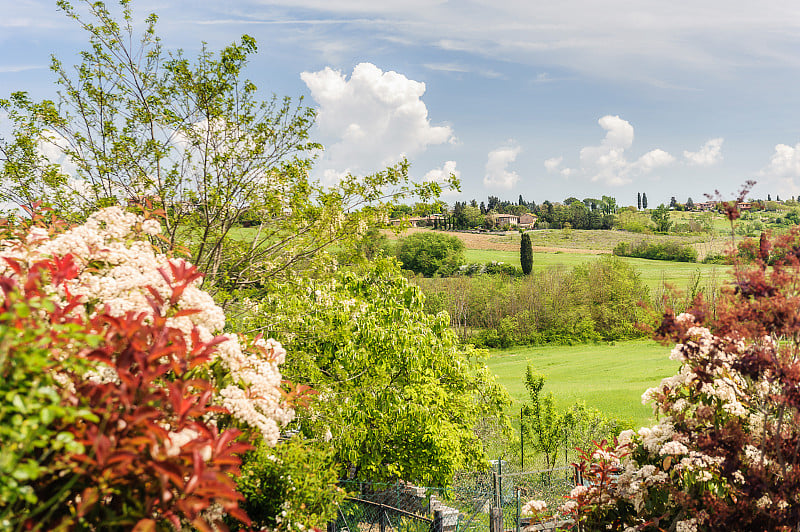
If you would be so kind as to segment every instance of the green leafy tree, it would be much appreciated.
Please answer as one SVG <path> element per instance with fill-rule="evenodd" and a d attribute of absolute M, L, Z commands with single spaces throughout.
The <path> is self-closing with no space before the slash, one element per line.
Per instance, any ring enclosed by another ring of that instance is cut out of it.
<path fill-rule="evenodd" d="M 552 393 L 543 394 L 542 390 L 545 384 L 545 376 L 533 372 L 529 365 L 526 370 L 525 385 L 531 402 L 523 407 L 523 419 L 521 428 L 523 436 L 532 446 L 532 448 L 544 458 L 546 467 L 549 469 L 555 466 L 558 458 L 558 452 L 565 439 L 564 426 L 564 414 L 556 410 L 555 398 Z"/>
<path fill-rule="evenodd" d="M 602 210 L 603 214 L 608 215 L 615 214 L 618 208 L 616 200 L 614 197 L 607 196 L 603 195 L 602 198 Z"/>
<path fill-rule="evenodd" d="M 661 204 L 651 212 L 651 219 L 655 224 L 657 232 L 665 233 L 669 231 L 673 223 L 670 219 L 670 215 L 669 208 L 663 204 Z"/>
<path fill-rule="evenodd" d="M 320 400 L 313 401 L 307 410 L 298 412 L 298 425 L 305 437 L 331 441 L 341 476 L 375 480 L 401 479 L 426 485 L 446 485 L 456 470 L 475 468 L 485 464 L 486 455 L 472 428 L 480 421 L 489 418 L 504 420 L 502 410 L 509 397 L 484 364 L 485 352 L 460 344 L 446 314 L 430 315 L 425 312 L 423 292 L 404 278 L 393 259 L 378 260 L 363 272 L 339 271 L 333 279 L 299 282 L 296 288 L 285 285 L 281 293 L 270 294 L 253 307 L 248 321 L 240 326 L 260 330 L 283 341 L 292 356 L 281 369 L 285 378 L 312 386 Z"/>
<path fill-rule="evenodd" d="M 690 196 L 687 200 L 686 205 L 685 203 L 686 210 L 690 211 L 694 209 L 694 203 L 691 197 Z"/>
<path fill-rule="evenodd" d="M 426 276 L 441 275 L 445 276 L 454 273 L 460 265 L 464 263 L 464 244 L 458 237 L 432 232 L 422 232 L 413 234 L 399 241 L 397 255 L 404 268 Z"/>
<path fill-rule="evenodd" d="M 527 233 L 523 233 L 521 238 L 520 257 L 521 267 L 524 274 L 528 275 L 532 272 L 533 258 L 532 246 L 530 237 Z"/>

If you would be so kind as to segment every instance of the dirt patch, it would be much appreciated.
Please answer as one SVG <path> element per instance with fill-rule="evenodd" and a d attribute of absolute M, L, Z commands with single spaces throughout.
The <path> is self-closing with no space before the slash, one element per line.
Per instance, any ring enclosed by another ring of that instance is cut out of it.
<path fill-rule="evenodd" d="M 512 236 L 519 233 L 514 232 L 510 232 L 503 234 L 489 234 L 458 232 L 447 232 L 446 234 L 455 236 L 462 240 L 468 249 L 490 250 L 503 251 L 519 251 L 519 245 L 518 241 L 512 241 Z M 538 252 L 553 252 L 587 254 L 599 254 L 610 253 L 606 250 L 556 247 L 542 246 L 532 246 L 533 251 Z M 430 229 L 420 228 L 407 228 L 399 236 L 407 236 L 414 233 L 431 231 Z M 394 233 L 388 229 L 383 232 L 392 239 L 394 237 Z"/>

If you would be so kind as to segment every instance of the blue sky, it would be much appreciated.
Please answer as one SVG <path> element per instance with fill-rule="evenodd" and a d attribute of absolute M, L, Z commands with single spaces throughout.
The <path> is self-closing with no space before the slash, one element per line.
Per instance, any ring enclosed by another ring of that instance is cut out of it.
<path fill-rule="evenodd" d="M 417 179 L 434 179 L 453 170 L 462 178 L 462 194 L 446 194 L 446 201 L 498 196 L 515 200 L 519 194 L 536 202 L 611 195 L 624 205 L 635 203 L 636 192 L 647 192 L 650 205 L 691 196 L 696 201 L 717 189 L 730 198 L 746 179 L 756 179 L 753 197 L 800 195 L 800 2 L 769 0 L 761 3 L 739 1 L 563 0 L 558 2 L 502 1 L 345 0 L 133 1 L 140 19 L 151 10 L 159 15 L 159 32 L 166 47 L 195 51 L 203 40 L 216 49 L 246 33 L 257 39 L 260 48 L 246 72 L 265 94 L 302 96 L 319 111 L 315 137 L 327 147 L 314 172 L 321 179 L 331 181 L 343 172 L 369 173 L 406 155 Z M 23 89 L 38 97 L 54 97 L 55 85 L 47 67 L 51 53 L 72 64 L 86 37 L 47 0 L 5 0 L 0 21 L 0 95 Z"/>

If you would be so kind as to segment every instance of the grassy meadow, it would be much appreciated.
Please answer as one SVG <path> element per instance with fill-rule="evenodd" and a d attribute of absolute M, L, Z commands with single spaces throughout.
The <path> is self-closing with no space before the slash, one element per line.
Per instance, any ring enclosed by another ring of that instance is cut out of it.
<path fill-rule="evenodd" d="M 559 408 L 566 408 L 577 400 L 584 400 L 586 404 L 607 414 L 632 421 L 636 426 L 645 425 L 652 421 L 651 407 L 641 404 L 641 395 L 648 388 L 658 385 L 661 379 L 674 374 L 678 367 L 677 363 L 668 358 L 670 348 L 649 340 L 636 340 L 606 344 L 588 344 L 572 346 L 527 346 L 491 351 L 487 364 L 503 385 L 508 389 L 513 401 L 510 411 L 512 416 L 519 411 L 519 406 L 529 398 L 524 386 L 524 377 L 527 366 L 531 365 L 533 370 L 546 376 L 547 380 L 544 391 L 554 393 Z"/>

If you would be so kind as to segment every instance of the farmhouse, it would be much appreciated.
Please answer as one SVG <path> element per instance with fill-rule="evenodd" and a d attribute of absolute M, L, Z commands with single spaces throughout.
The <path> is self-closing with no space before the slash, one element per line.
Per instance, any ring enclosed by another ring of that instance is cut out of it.
<path fill-rule="evenodd" d="M 495 226 L 501 226 L 506 225 L 515 226 L 519 225 L 520 221 L 519 216 L 508 214 L 493 214 L 489 216 L 489 217 L 492 222 Z"/>
<path fill-rule="evenodd" d="M 427 216 L 417 217 L 413 217 L 398 219 L 393 219 L 389 220 L 389 223 L 394 226 L 399 226 L 405 223 L 411 224 L 411 227 L 416 227 L 429 226 L 434 224 L 435 220 L 439 219 L 440 220 L 444 217 L 440 214 L 433 214 Z"/>
<path fill-rule="evenodd" d="M 537 216 L 530 214 L 522 214 L 519 218 L 519 224 L 518 222 L 519 227 L 524 228 L 532 228 L 535 224 L 537 220 Z"/>

